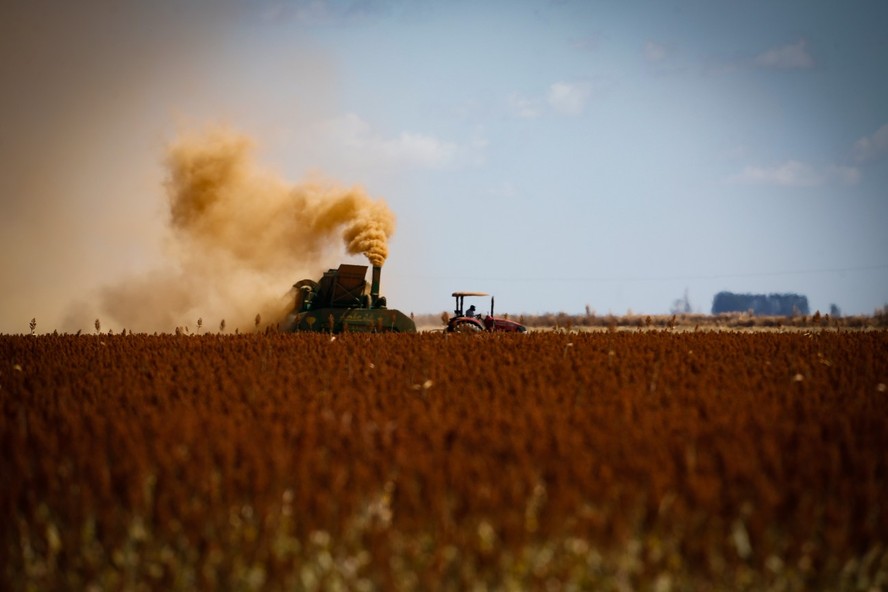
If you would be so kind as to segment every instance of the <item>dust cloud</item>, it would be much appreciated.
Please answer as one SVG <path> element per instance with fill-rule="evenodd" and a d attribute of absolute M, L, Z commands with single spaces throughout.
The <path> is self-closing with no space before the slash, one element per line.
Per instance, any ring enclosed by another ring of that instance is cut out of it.
<path fill-rule="evenodd" d="M 324 269 L 337 265 L 343 244 L 348 254 L 365 255 L 373 265 L 382 265 L 388 254 L 388 241 L 395 229 L 395 217 L 383 200 L 374 200 L 360 187 L 345 187 L 318 174 L 294 185 L 256 164 L 252 139 L 227 127 L 215 127 L 182 135 L 168 147 L 165 163 L 167 172 L 166 187 L 169 206 L 168 266 L 102 289 L 100 303 L 103 313 L 120 326 L 138 331 L 172 331 L 175 327 L 188 326 L 193 331 L 199 318 L 205 330 L 217 330 L 224 318 L 228 330 L 254 328 L 257 313 L 264 324 L 282 319 L 292 304 L 287 288 L 302 277 L 317 278 Z"/>

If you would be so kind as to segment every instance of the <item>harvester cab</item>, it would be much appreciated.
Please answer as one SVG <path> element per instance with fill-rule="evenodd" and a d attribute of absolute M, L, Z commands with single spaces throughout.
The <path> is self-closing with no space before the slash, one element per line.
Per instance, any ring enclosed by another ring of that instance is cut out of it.
<path fill-rule="evenodd" d="M 494 316 L 494 297 L 491 296 L 489 313 L 485 315 L 475 314 L 475 308 L 472 304 L 468 310 L 464 310 L 465 297 L 485 297 L 490 294 L 479 292 L 455 292 L 451 295 L 455 298 L 454 316 L 449 319 L 447 332 L 457 332 L 476 333 L 484 331 L 489 332 L 526 332 L 526 326 L 505 318 L 498 318 Z"/>

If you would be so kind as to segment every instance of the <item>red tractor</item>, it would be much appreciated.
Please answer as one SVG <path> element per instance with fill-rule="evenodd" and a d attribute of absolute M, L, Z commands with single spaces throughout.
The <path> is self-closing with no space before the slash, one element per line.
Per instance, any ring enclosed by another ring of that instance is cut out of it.
<path fill-rule="evenodd" d="M 451 295 L 457 299 L 453 317 L 448 320 L 447 332 L 513 332 L 523 333 L 527 331 L 524 325 L 508 319 L 495 317 L 493 313 L 494 309 L 494 297 L 491 296 L 490 314 L 483 316 L 475 311 L 475 306 L 471 305 L 467 311 L 463 309 L 465 297 L 478 297 L 489 296 L 485 293 L 475 292 L 455 292 Z"/>

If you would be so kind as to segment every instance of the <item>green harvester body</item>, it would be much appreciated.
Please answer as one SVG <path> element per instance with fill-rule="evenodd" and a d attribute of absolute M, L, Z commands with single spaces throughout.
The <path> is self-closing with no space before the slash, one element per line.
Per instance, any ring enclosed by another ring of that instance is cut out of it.
<path fill-rule="evenodd" d="M 293 332 L 305 331 L 334 333 L 351 332 L 385 332 L 416 333 L 416 326 L 412 319 L 400 311 L 387 308 L 386 298 L 379 295 L 381 267 L 373 265 L 371 285 L 365 281 L 367 265 L 341 264 L 338 268 L 328 270 L 318 282 L 307 279 L 295 283 L 295 305 L 285 322 L 285 330 Z"/>

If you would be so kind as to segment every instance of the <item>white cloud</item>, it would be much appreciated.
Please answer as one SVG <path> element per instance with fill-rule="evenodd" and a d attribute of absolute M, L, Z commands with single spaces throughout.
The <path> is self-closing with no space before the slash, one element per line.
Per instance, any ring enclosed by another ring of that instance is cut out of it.
<path fill-rule="evenodd" d="M 263 9 L 261 15 L 265 20 L 272 21 L 291 20 L 299 23 L 310 24 L 317 24 L 330 22 L 337 16 L 336 12 L 326 0 L 311 0 L 306 2 L 272 2 Z"/>
<path fill-rule="evenodd" d="M 436 169 L 454 165 L 463 151 L 482 150 L 484 145 L 475 140 L 469 148 L 461 147 L 456 143 L 444 141 L 434 136 L 408 131 L 401 132 L 398 136 L 391 138 L 384 137 L 375 132 L 368 123 L 355 114 L 351 113 L 327 122 L 323 127 L 323 135 L 327 141 L 347 151 L 349 156 L 384 166 L 425 168 Z"/>
<path fill-rule="evenodd" d="M 644 50 L 644 57 L 650 62 L 660 62 L 668 57 L 669 51 L 667 47 L 652 41 L 648 41 L 645 45 Z"/>
<path fill-rule="evenodd" d="M 599 49 L 602 39 L 602 35 L 595 33 L 583 37 L 574 39 L 569 45 L 574 49 L 582 51 L 595 51 Z"/>
<path fill-rule="evenodd" d="M 562 114 L 575 116 L 579 115 L 583 112 L 591 94 L 589 84 L 580 83 L 556 82 L 550 86 L 547 95 L 547 102 L 554 110 Z"/>
<path fill-rule="evenodd" d="M 856 167 L 841 165 L 831 165 L 824 169 L 828 180 L 834 179 L 848 185 L 855 185 L 860 181 L 861 175 L 860 170 Z"/>
<path fill-rule="evenodd" d="M 732 177 L 732 181 L 737 183 L 771 185 L 790 187 L 807 186 L 815 186 L 820 184 L 822 180 L 813 167 L 807 164 L 796 161 L 789 161 L 782 164 L 770 167 L 747 166 L 741 173 Z"/>
<path fill-rule="evenodd" d="M 542 113 L 542 106 L 540 100 L 528 98 L 516 93 L 512 93 L 508 99 L 508 109 L 510 114 L 515 117 L 523 119 L 531 119 L 539 117 Z"/>
<path fill-rule="evenodd" d="M 511 198 L 516 197 L 519 193 L 514 184 L 509 181 L 504 181 L 499 184 L 488 189 L 488 192 L 491 196 L 503 198 Z"/>
<path fill-rule="evenodd" d="M 800 39 L 797 43 L 780 47 L 772 48 L 758 55 L 754 60 L 754 64 L 759 67 L 765 68 L 786 69 L 808 69 L 814 67 L 815 62 L 808 50 L 806 40 Z"/>
<path fill-rule="evenodd" d="M 269 2 L 261 11 L 259 16 L 267 21 L 274 21 L 291 22 L 309 26 L 318 25 L 345 24 L 382 17 L 388 12 L 389 8 L 385 3 L 369 1 L 344 3 L 333 0 L 285 0 Z"/>
<path fill-rule="evenodd" d="M 739 173 L 729 178 L 729 182 L 739 184 L 766 185 L 784 187 L 817 187 L 836 182 L 852 185 L 857 183 L 861 177 L 858 168 L 841 165 L 831 165 L 819 167 L 807 163 L 791 160 L 784 163 L 769 167 L 747 166 Z"/>
<path fill-rule="evenodd" d="M 880 127 L 872 136 L 860 138 L 854 145 L 854 156 L 858 163 L 869 162 L 880 159 L 888 154 L 888 123 Z"/>
<path fill-rule="evenodd" d="M 456 144 L 440 140 L 435 137 L 411 132 L 403 132 L 395 139 L 376 141 L 386 159 L 392 162 L 398 162 L 415 165 L 424 168 L 439 168 L 449 165 L 454 161 L 458 148 Z"/>
<path fill-rule="evenodd" d="M 364 138 L 370 134 L 370 125 L 355 114 L 350 113 L 341 117 L 327 121 L 324 125 L 324 130 L 329 138 L 339 143 L 349 147 L 358 147 L 364 142 Z"/>
<path fill-rule="evenodd" d="M 686 59 L 682 59 L 681 52 L 678 46 L 673 43 L 660 43 L 649 39 L 645 44 L 642 51 L 642 55 L 647 64 L 650 73 L 660 75 L 680 75 L 689 71 L 689 64 Z"/>
<path fill-rule="evenodd" d="M 612 81 L 604 76 L 576 81 L 560 81 L 552 83 L 547 89 L 544 96 L 538 95 L 527 96 L 514 92 L 507 97 L 506 110 L 510 116 L 523 119 L 535 119 L 552 113 L 565 116 L 578 116 L 583 114 L 590 100 L 594 97 L 601 97 L 607 95 L 613 85 Z"/>

